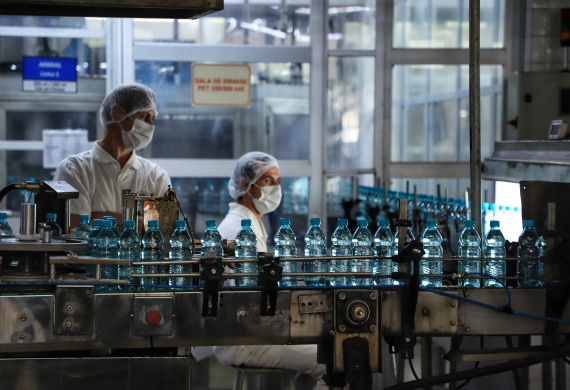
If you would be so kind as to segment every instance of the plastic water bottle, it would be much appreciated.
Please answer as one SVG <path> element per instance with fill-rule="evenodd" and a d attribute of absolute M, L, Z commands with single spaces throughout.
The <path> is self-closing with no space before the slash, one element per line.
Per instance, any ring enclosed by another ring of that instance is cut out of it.
<path fill-rule="evenodd" d="M 62 230 L 58 223 L 57 222 L 57 214 L 55 213 L 47 213 L 46 218 L 46 225 L 50 226 L 52 230 L 52 236 L 61 236 L 62 234 Z"/>
<path fill-rule="evenodd" d="M 354 256 L 373 256 L 373 237 L 367 227 L 368 221 L 364 218 L 357 218 L 357 227 L 352 238 L 353 252 Z M 363 272 L 372 273 L 373 265 L 373 259 L 354 259 L 349 262 L 351 272 Z M 350 281 L 353 286 L 362 285 L 372 286 L 374 282 L 372 278 L 361 278 L 351 277 Z"/>
<path fill-rule="evenodd" d="M 99 253 L 99 258 L 118 258 L 118 238 L 112 228 L 112 222 L 109 220 L 102 220 L 101 228 L 95 240 Z M 103 265 L 101 271 L 101 275 L 103 279 L 118 280 L 118 265 Z"/>
<path fill-rule="evenodd" d="M 141 254 L 141 260 L 144 262 L 152 262 L 164 260 L 165 254 L 163 247 L 164 243 L 164 239 L 158 228 L 159 224 L 159 220 L 148 220 L 148 229 L 145 233 L 142 239 L 142 244 L 143 248 Z M 159 266 L 153 265 L 144 265 L 142 268 L 143 273 L 148 274 L 156 274 L 162 271 Z M 155 285 L 159 284 L 158 278 L 146 277 L 141 279 L 141 283 L 148 285 Z"/>
<path fill-rule="evenodd" d="M 118 229 L 117 226 L 117 219 L 111 216 L 105 216 L 104 215 L 103 220 L 110 220 L 112 224 L 112 228 L 116 235 L 120 237 L 121 233 Z"/>
<path fill-rule="evenodd" d="M 8 222 L 7 221 L 7 213 L 2 212 L 1 214 L 0 212 L 0 232 L 1 236 L 12 236 L 13 232 Z"/>
<path fill-rule="evenodd" d="M 250 260 L 257 259 L 257 251 L 256 247 L 257 241 L 255 234 L 251 228 L 251 219 L 242 219 L 241 224 L 242 228 L 238 233 L 235 240 L 236 244 L 236 258 L 241 259 Z M 235 269 L 236 273 L 258 273 L 258 266 L 257 262 L 238 262 L 235 263 Z M 235 284 L 238 286 L 257 286 L 258 277 L 241 277 L 235 279 Z"/>
<path fill-rule="evenodd" d="M 442 237 L 437 228 L 437 220 L 431 219 L 427 221 L 426 227 L 422 233 L 421 238 L 425 254 L 420 261 L 420 274 L 436 274 L 441 275 L 443 272 L 443 262 L 441 259 L 443 255 L 442 241 Z M 422 286 L 433 287 L 442 287 L 442 276 L 436 277 L 421 277 L 420 282 Z"/>
<path fill-rule="evenodd" d="M 176 220 L 175 225 L 175 230 L 170 238 L 170 247 L 169 256 L 171 261 L 188 261 L 192 259 L 191 237 L 186 227 L 186 220 Z M 184 285 L 190 285 L 188 278 L 174 276 L 169 279 L 169 285 L 183 286 Z M 170 274 L 177 274 L 184 273 L 191 270 L 191 267 L 179 264 L 177 265 L 170 265 Z"/>
<path fill-rule="evenodd" d="M 274 240 L 275 244 L 274 251 L 274 256 L 282 259 L 290 257 L 296 257 L 296 245 L 295 247 L 296 238 L 294 233 L 290 227 L 290 218 L 280 218 L 280 227 L 275 235 Z M 296 262 L 290 262 L 281 260 L 280 264 L 283 268 L 283 273 L 296 272 L 297 268 Z M 297 286 L 297 277 L 283 276 L 280 282 L 280 286 Z"/>
<path fill-rule="evenodd" d="M 320 226 L 321 222 L 320 218 L 311 218 L 310 221 L 311 226 L 304 238 L 305 244 L 304 253 L 305 257 L 322 257 L 327 255 L 326 238 L 324 233 Z M 303 262 L 304 271 L 313 273 L 326 272 L 328 271 L 328 265 L 326 260 L 311 260 Z M 326 286 L 326 277 L 324 276 L 305 276 L 305 284 L 309 286 Z"/>
<path fill-rule="evenodd" d="M 222 238 L 220 234 L 216 228 L 216 220 L 209 219 L 211 220 L 206 220 L 206 229 L 201 240 L 202 244 L 201 258 L 208 258 L 208 252 L 213 251 L 215 252 L 215 258 L 222 258 L 223 256 Z"/>
<path fill-rule="evenodd" d="M 331 237 L 331 256 L 337 257 L 352 256 L 352 236 L 348 228 L 348 219 L 339 218 L 338 220 L 337 227 Z M 349 259 L 341 259 L 337 260 L 335 259 L 330 261 L 330 272 L 343 273 L 349 273 Z M 330 284 L 333 286 L 349 286 L 349 276 L 335 276 L 330 278 Z"/>
<path fill-rule="evenodd" d="M 492 260 L 485 260 L 483 264 L 483 273 L 498 278 L 504 278 L 506 275 L 506 260 L 497 260 L 506 257 L 505 238 L 500 229 L 500 221 L 490 221 L 490 229 L 485 238 L 483 256 Z M 489 288 L 500 288 L 503 286 L 494 279 L 484 279 L 484 287 Z M 499 279 L 504 283 L 505 283 L 505 279 Z"/>
<path fill-rule="evenodd" d="M 475 220 L 465 220 L 465 227 L 460 235 L 459 242 L 459 249 L 458 256 L 461 258 L 477 258 L 477 260 L 464 260 L 458 262 L 458 273 L 481 273 L 481 261 L 478 259 L 481 258 L 481 240 L 479 235 L 475 229 Z M 461 279 L 462 283 L 465 287 L 469 287 L 480 288 L 480 278 L 464 278 L 466 279 Z"/>
<path fill-rule="evenodd" d="M 80 217 L 80 223 L 75 229 L 74 233 L 74 237 L 82 239 L 87 239 L 92 230 L 92 228 L 90 224 L 89 223 L 90 219 L 90 215 L 88 214 L 81 214 Z"/>
<path fill-rule="evenodd" d="M 517 260 L 517 277 L 533 277 L 537 279 L 522 279 L 518 280 L 519 287 L 528 288 L 539 288 L 543 285 L 539 278 L 543 272 L 543 263 L 538 259 L 539 255 L 539 249 L 536 245 L 538 239 L 538 235 L 535 229 L 534 222 L 533 220 L 524 220 L 523 225 L 524 229 L 519 238 L 518 257 L 527 258 L 536 258 L 536 260 Z"/>
<path fill-rule="evenodd" d="M 389 226 L 389 221 L 385 219 L 381 219 L 379 222 L 379 226 L 373 238 L 374 244 L 374 253 L 379 259 L 375 260 L 373 266 L 373 275 L 390 275 L 393 271 L 393 263 L 391 259 L 393 252 L 393 246 L 394 238 Z M 391 277 L 376 278 L 373 284 L 378 285 L 389 285 L 393 283 Z M 383 260 L 382 257 L 388 258 Z"/>
<path fill-rule="evenodd" d="M 119 266 L 119 280 L 125 280 L 132 281 L 131 273 L 136 272 L 143 271 L 139 269 L 135 270 L 132 266 L 132 262 L 140 261 L 141 253 L 141 239 L 135 229 L 135 220 L 126 220 L 124 223 L 124 229 L 118 241 L 118 257 L 121 259 L 129 259 L 129 265 Z"/>
<path fill-rule="evenodd" d="M 544 226 L 544 230 L 542 235 L 540 235 L 536 243 L 536 245 L 538 248 L 538 257 L 541 258 L 546 256 L 547 254 L 547 240 L 543 233 L 547 231 L 548 225 L 548 221 L 545 221 Z"/>
<path fill-rule="evenodd" d="M 89 254 L 94 257 L 98 257 L 98 250 L 97 245 L 95 240 L 101 228 L 102 220 L 103 219 L 95 219 L 93 222 L 93 228 L 88 238 L 88 244 Z"/>
<path fill-rule="evenodd" d="M 219 200 L 219 210 L 220 214 L 227 214 L 229 211 L 229 203 L 233 201 L 229 193 L 228 186 L 228 180 L 224 181 L 224 182 L 219 194 L 220 199 Z"/>
<path fill-rule="evenodd" d="M 290 215 L 294 213 L 294 195 L 291 182 L 288 182 L 283 190 L 282 203 L 282 213 L 286 215 Z"/>

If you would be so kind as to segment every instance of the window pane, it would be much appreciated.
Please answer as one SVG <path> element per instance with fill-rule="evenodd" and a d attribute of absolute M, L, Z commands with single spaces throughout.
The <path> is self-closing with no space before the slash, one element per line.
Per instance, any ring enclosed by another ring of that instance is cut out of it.
<path fill-rule="evenodd" d="M 352 177 L 331 177 L 326 180 L 327 213 L 328 219 L 327 223 L 328 229 L 326 235 L 329 239 L 337 225 L 337 218 L 346 218 L 345 210 L 343 206 L 343 201 L 349 201 L 353 199 L 353 191 L 354 181 Z"/>
<path fill-rule="evenodd" d="M 372 50 L 375 48 L 376 27 L 376 2 L 372 0 L 334 0 L 329 2 L 328 16 L 329 20 L 328 24 L 329 28 L 328 37 L 329 49 L 349 49 Z"/>
<path fill-rule="evenodd" d="M 237 44 L 283 46 L 309 46 L 310 42 L 309 26 L 310 12 L 310 1 L 296 1 L 294 5 L 278 0 L 269 0 L 262 3 L 240 0 L 231 2 L 226 1 L 223 10 L 195 20 L 171 19 L 134 19 L 134 37 L 136 41 L 155 41 L 170 42 L 175 41 L 202 44 Z"/>
<path fill-rule="evenodd" d="M 247 151 L 260 150 L 273 154 L 279 159 L 309 159 L 309 65 L 290 63 L 251 63 L 252 85 L 252 102 L 250 107 L 243 108 L 229 107 L 191 107 L 191 63 L 187 62 L 137 61 L 135 65 L 135 76 L 137 81 L 147 85 L 157 93 L 159 115 L 156 119 L 157 130 L 160 134 L 149 147 L 152 151 L 150 157 L 189 158 L 204 158 L 221 159 L 238 157 Z"/>
<path fill-rule="evenodd" d="M 394 5 L 393 46 L 399 48 L 469 48 L 469 0 L 395 0 Z M 505 0 L 480 0 L 480 47 L 485 48 L 500 48 L 504 47 Z"/>
<path fill-rule="evenodd" d="M 328 168 L 352 169 L 357 168 L 372 168 L 373 164 L 374 76 L 374 59 L 365 57 L 353 57 L 345 58 L 331 57 L 329 61 L 327 132 Z"/>
<path fill-rule="evenodd" d="M 410 66 L 395 66 L 393 71 L 392 130 L 392 161 L 408 162 L 421 161 L 469 161 L 468 66 L 412 65 Z M 490 156 L 496 136 L 500 131 L 500 122 L 502 95 L 502 66 L 481 66 L 481 138 L 482 158 Z"/>

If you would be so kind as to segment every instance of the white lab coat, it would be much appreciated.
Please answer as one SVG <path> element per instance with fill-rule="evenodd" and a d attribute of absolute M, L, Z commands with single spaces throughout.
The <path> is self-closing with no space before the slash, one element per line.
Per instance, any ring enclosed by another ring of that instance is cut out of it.
<path fill-rule="evenodd" d="M 288 369 L 309 374 L 317 383 L 313 390 L 324 390 L 329 389 L 321 378 L 326 372 L 325 365 L 317 363 L 317 345 L 248 345 L 246 346 L 220 346 L 214 347 L 214 353 L 219 362 L 224 365 L 277 368 Z M 231 203 L 229 212 L 217 228 L 223 239 L 234 240 L 241 227 L 241 219 L 251 219 L 251 226 L 257 238 L 257 252 L 267 252 L 267 234 L 263 225 L 247 207 L 236 203 Z"/>

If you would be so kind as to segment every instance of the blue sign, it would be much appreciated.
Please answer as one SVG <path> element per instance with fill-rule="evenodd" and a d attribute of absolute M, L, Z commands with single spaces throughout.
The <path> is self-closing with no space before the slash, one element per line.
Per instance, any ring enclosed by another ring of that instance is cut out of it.
<path fill-rule="evenodd" d="M 33 57 L 23 57 L 23 90 L 29 92 L 57 92 L 72 93 L 77 92 L 77 58 L 71 58 Z"/>

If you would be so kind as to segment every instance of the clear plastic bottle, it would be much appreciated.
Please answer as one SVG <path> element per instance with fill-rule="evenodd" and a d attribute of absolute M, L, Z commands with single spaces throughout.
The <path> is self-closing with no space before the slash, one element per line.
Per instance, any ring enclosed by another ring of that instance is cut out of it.
<path fill-rule="evenodd" d="M 159 220 L 148 220 L 148 229 L 145 233 L 142 239 L 142 244 L 143 248 L 141 254 L 141 260 L 144 262 L 152 262 L 164 260 L 165 254 L 163 247 L 164 245 L 164 239 L 158 228 L 159 224 Z M 148 274 L 155 274 L 163 271 L 159 269 L 159 266 L 153 265 L 144 265 L 142 269 L 143 273 Z M 155 285 L 159 284 L 159 278 L 147 277 L 145 278 L 141 278 L 141 284 L 150 285 Z"/>
<path fill-rule="evenodd" d="M 202 244 L 202 248 L 201 255 L 202 258 L 208 258 L 208 251 L 215 251 L 215 258 L 223 258 L 223 253 L 222 238 L 216 227 L 216 220 L 211 219 L 206 221 L 206 229 L 201 240 Z"/>
<path fill-rule="evenodd" d="M 75 229 L 74 233 L 74 237 L 82 239 L 87 239 L 91 233 L 92 229 L 91 225 L 89 224 L 90 220 L 90 215 L 88 214 L 81 214 L 80 217 L 80 223 Z"/>
<path fill-rule="evenodd" d="M 101 228 L 95 240 L 98 248 L 100 258 L 118 258 L 118 238 L 112 228 L 112 222 L 109 220 L 102 220 Z M 101 267 L 101 274 L 103 279 L 109 279 L 114 280 L 118 279 L 118 265 L 106 265 Z"/>
<path fill-rule="evenodd" d="M 541 258 L 546 256 L 547 252 L 547 240 L 545 236 L 544 237 L 544 233 L 547 229 L 548 223 L 548 221 L 545 221 L 544 226 L 543 234 L 539 236 L 538 241 L 537 239 L 536 245 L 538 248 L 538 257 Z"/>
<path fill-rule="evenodd" d="M 443 255 L 442 241 L 442 237 L 437 228 L 437 222 L 435 219 L 431 219 L 426 222 L 426 227 L 422 233 L 421 238 L 425 254 L 420 261 L 420 274 L 436 274 L 441 275 L 443 272 L 443 262 L 441 259 Z M 442 287 L 442 277 L 437 276 L 435 277 L 421 277 L 420 282 L 422 286 L 431 287 Z"/>
<path fill-rule="evenodd" d="M 176 220 L 175 225 L 175 230 L 170 238 L 170 247 L 169 256 L 171 261 L 188 261 L 192 259 L 191 237 L 186 227 L 186 220 Z M 191 284 L 189 278 L 176 276 L 172 276 L 169 280 L 169 285 L 183 286 Z M 191 267 L 179 264 L 175 265 L 170 265 L 170 274 L 178 274 L 191 271 Z"/>
<path fill-rule="evenodd" d="M 118 229 L 117 226 L 117 219 L 111 216 L 105 216 L 104 215 L 103 220 L 110 220 L 112 224 L 112 228 L 116 235 L 120 237 L 121 233 Z"/>
<path fill-rule="evenodd" d="M 526 288 L 539 288 L 543 285 L 539 278 L 543 273 L 543 263 L 538 259 L 539 255 L 539 249 L 536 245 L 538 237 L 533 220 L 524 220 L 523 225 L 524 229 L 519 238 L 518 245 L 518 257 L 525 258 L 536 258 L 536 260 L 517 260 L 517 277 L 534 277 L 537 279 L 522 279 L 518 280 L 519 287 Z"/>
<path fill-rule="evenodd" d="M 354 233 L 352 238 L 353 252 L 354 256 L 373 256 L 373 237 L 367 227 L 368 221 L 364 218 L 357 218 L 357 228 Z M 354 259 L 349 262 L 351 272 L 363 272 L 372 273 L 373 265 L 373 259 Z M 366 286 L 370 286 L 374 284 L 374 278 L 361 278 L 351 277 L 350 282 L 353 286 L 363 285 Z"/>
<path fill-rule="evenodd" d="M 275 244 L 274 251 L 274 256 L 282 259 L 290 257 L 296 257 L 297 252 L 295 244 L 296 240 L 295 235 L 290 226 L 290 218 L 280 218 L 280 227 L 275 235 L 274 240 Z M 281 260 L 280 264 L 283 268 L 283 273 L 294 272 L 298 271 L 296 262 L 290 262 Z M 297 277 L 283 276 L 280 282 L 280 286 L 297 286 Z"/>
<path fill-rule="evenodd" d="M 93 228 L 88 238 L 88 246 L 89 252 L 91 256 L 96 257 L 98 256 L 98 250 L 96 242 L 96 238 L 101 228 L 101 225 L 103 220 L 101 219 L 95 219 L 93 222 Z"/>
<path fill-rule="evenodd" d="M 320 226 L 321 222 L 320 218 L 311 218 L 310 221 L 311 226 L 304 238 L 305 244 L 304 253 L 305 257 L 322 257 L 327 255 L 326 241 L 326 237 Z M 304 272 L 310 272 L 314 273 L 321 272 L 328 272 L 328 264 L 326 260 L 312 260 L 303 262 Z M 309 286 L 326 286 L 326 276 L 305 276 L 305 284 Z"/>
<path fill-rule="evenodd" d="M 475 229 L 475 220 L 465 220 L 465 227 L 460 234 L 459 243 L 459 248 L 458 257 L 463 258 L 475 258 L 478 260 L 468 260 L 458 261 L 458 273 L 481 273 L 481 240 L 479 235 Z M 466 287 L 480 288 L 480 278 L 466 278 L 464 279 L 460 279 L 460 283 Z"/>
<path fill-rule="evenodd" d="M 373 238 L 374 244 L 374 253 L 379 259 L 375 260 L 373 266 L 373 275 L 390 275 L 393 271 L 393 266 L 391 258 L 393 254 L 393 244 L 394 238 L 392 233 L 390 230 L 389 221 L 385 219 L 381 219 L 379 222 L 379 226 Z M 378 278 L 374 280 L 374 285 L 388 285 L 392 284 L 392 279 L 388 276 L 383 278 Z"/>
<path fill-rule="evenodd" d="M 126 280 L 132 283 L 132 273 L 142 271 L 139 269 L 133 269 L 132 263 L 140 260 L 141 256 L 141 239 L 135 229 L 135 220 L 125 220 L 124 225 L 124 230 L 119 238 L 118 247 L 118 257 L 121 259 L 129 259 L 129 265 L 119 266 L 119 280 Z"/>
<path fill-rule="evenodd" d="M 293 192 L 292 183 L 288 182 L 283 190 L 282 203 L 282 213 L 286 215 L 290 215 L 294 213 L 294 196 Z"/>
<path fill-rule="evenodd" d="M 500 229 L 500 221 L 490 221 L 490 229 L 485 238 L 483 256 L 492 260 L 485 260 L 483 264 L 483 273 L 500 279 L 505 285 L 505 279 L 501 279 L 506 276 L 506 260 L 499 260 L 506 257 L 505 238 Z M 484 279 L 484 287 L 489 288 L 500 288 L 503 286 L 494 279 Z"/>
<path fill-rule="evenodd" d="M 46 218 L 46 224 L 51 227 L 52 231 L 52 236 L 61 236 L 62 234 L 62 230 L 58 223 L 57 222 L 57 214 L 55 213 L 47 213 Z"/>
<path fill-rule="evenodd" d="M 339 218 L 338 220 L 337 227 L 331 237 L 331 256 L 337 257 L 352 256 L 352 236 L 348 227 L 348 219 Z M 342 259 L 336 260 L 330 260 L 330 272 L 341 273 L 347 273 L 350 271 L 348 259 Z M 335 276 L 330 278 L 330 284 L 333 286 L 349 286 L 349 276 Z"/>
<path fill-rule="evenodd" d="M 241 224 L 242 228 L 238 233 L 235 240 L 236 244 L 236 259 L 245 259 L 250 260 L 257 259 L 257 251 L 256 247 L 257 241 L 255 234 L 251 228 L 251 219 L 242 219 Z M 258 273 L 258 266 L 257 262 L 241 262 L 237 261 L 235 264 L 235 273 Z M 235 279 L 235 284 L 238 286 L 257 286 L 258 277 L 241 277 Z"/>
<path fill-rule="evenodd" d="M 1 213 L 0 214 L 0 232 L 1 236 L 12 236 L 13 232 L 7 220 L 7 213 L 3 212 Z"/>

